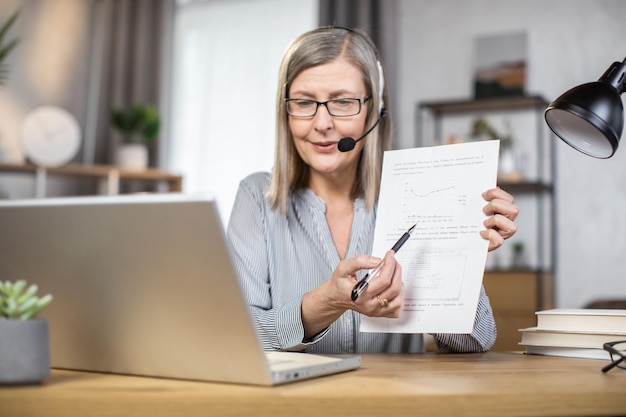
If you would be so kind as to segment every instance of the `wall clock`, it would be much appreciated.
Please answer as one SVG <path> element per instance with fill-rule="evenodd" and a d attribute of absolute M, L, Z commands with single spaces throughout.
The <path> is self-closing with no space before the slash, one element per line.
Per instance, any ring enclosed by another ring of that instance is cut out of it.
<path fill-rule="evenodd" d="M 81 129 L 75 117 L 65 109 L 57 106 L 40 106 L 27 113 L 22 124 L 22 147 L 27 158 L 36 165 L 47 167 L 53 167 L 65 165 L 75 157 L 81 145 Z"/>

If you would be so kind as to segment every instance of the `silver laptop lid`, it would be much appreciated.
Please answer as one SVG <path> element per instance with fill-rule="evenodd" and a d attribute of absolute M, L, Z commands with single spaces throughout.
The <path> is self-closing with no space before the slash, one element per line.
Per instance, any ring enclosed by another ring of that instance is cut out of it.
<path fill-rule="evenodd" d="M 108 197 L 62 198 L 0 202 L 0 280 L 24 279 L 40 286 L 40 295 L 51 293 L 55 298 L 41 316 L 49 320 L 52 367 L 153 376 L 261 384 L 271 384 L 271 377 L 251 319 L 236 278 L 216 204 L 211 197 L 194 197 L 177 194 L 158 194 Z"/>

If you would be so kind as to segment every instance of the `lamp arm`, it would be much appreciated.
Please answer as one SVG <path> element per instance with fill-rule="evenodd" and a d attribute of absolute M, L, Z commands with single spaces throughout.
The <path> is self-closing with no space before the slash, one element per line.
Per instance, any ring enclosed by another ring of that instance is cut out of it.
<path fill-rule="evenodd" d="M 598 81 L 607 83 L 614 87 L 619 93 L 626 93 L 626 57 L 622 63 L 614 62 L 605 72 Z"/>

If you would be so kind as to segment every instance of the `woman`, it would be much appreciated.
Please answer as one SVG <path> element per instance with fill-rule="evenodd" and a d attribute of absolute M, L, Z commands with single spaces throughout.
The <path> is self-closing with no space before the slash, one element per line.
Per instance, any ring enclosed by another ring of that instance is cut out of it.
<path fill-rule="evenodd" d="M 351 290 L 364 271 L 376 267 L 383 259 L 368 255 L 372 247 L 383 152 L 391 148 L 391 120 L 384 107 L 388 95 L 376 48 L 364 32 L 340 28 L 320 28 L 301 35 L 287 49 L 280 67 L 277 101 L 277 137 L 273 173 L 255 173 L 241 182 L 227 232 L 233 250 L 237 271 L 265 349 L 324 353 L 423 352 L 424 344 L 422 334 L 383 334 L 358 332 L 361 314 L 374 317 L 399 317 L 403 303 L 402 271 L 391 250 L 386 254 L 380 274 L 355 301 L 351 301 Z M 496 330 L 489 301 L 483 289 L 480 295 L 474 329 L 471 334 L 433 334 L 439 350 L 445 352 L 476 352 L 488 350 L 495 342 Z M 516 231 L 515 219 L 518 212 L 511 195 L 498 188 L 484 192 L 486 220 L 481 236 L 489 240 L 489 250 L 494 250 Z M 338 142 L 343 138 L 359 138 L 375 125 L 370 134 L 355 143 L 353 151 L 338 151 Z"/>

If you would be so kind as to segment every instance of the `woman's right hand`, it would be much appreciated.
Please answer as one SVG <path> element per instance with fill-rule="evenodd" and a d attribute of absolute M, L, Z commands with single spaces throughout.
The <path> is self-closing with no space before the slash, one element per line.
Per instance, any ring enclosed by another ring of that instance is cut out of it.
<path fill-rule="evenodd" d="M 351 298 L 352 289 L 358 283 L 356 273 L 361 270 L 369 270 L 378 266 L 382 259 L 366 255 L 359 255 L 344 260 L 339 263 L 328 281 L 303 296 L 301 311 L 303 324 L 306 338 L 312 337 L 327 327 L 341 316 L 347 310 L 351 309 L 371 317 L 384 317 L 395 318 L 399 317 L 403 307 L 404 291 L 401 266 L 395 259 L 393 251 L 389 251 L 383 260 L 384 264 L 378 275 L 370 280 L 368 285 L 355 302 Z"/>
<path fill-rule="evenodd" d="M 331 279 L 339 281 L 338 285 L 342 295 L 346 297 L 347 308 L 354 310 L 371 317 L 388 317 L 395 318 L 399 317 L 402 310 L 404 298 L 404 288 L 402 280 L 402 268 L 395 258 L 393 251 L 388 251 L 383 260 L 384 263 L 378 275 L 371 279 L 356 301 L 351 300 L 352 290 L 357 283 L 356 271 L 366 269 L 372 269 L 378 266 L 381 260 L 379 258 L 361 255 L 342 261 L 337 267 Z M 347 284 L 348 288 L 344 288 Z"/>

